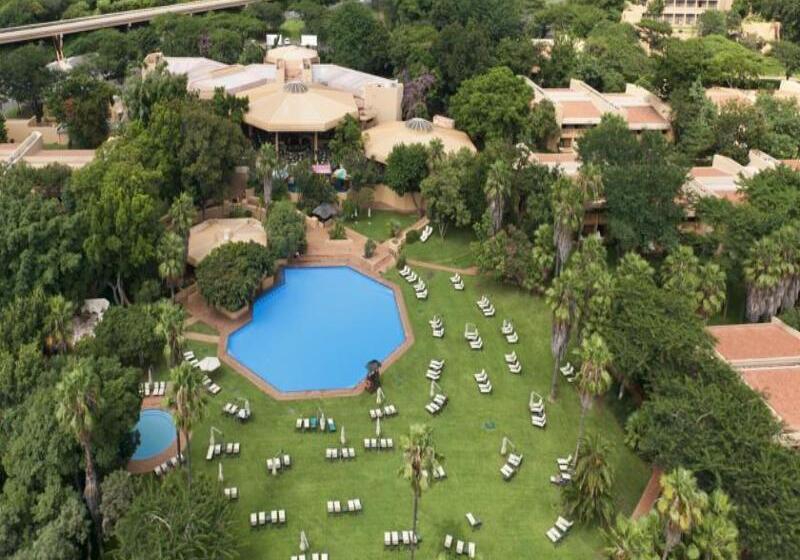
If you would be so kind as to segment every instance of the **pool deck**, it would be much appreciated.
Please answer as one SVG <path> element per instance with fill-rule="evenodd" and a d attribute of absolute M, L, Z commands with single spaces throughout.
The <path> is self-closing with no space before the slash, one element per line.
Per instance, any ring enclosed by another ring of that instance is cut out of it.
<path fill-rule="evenodd" d="M 199 293 L 193 293 L 188 298 L 185 305 L 190 315 L 216 328 L 219 333 L 217 341 L 217 352 L 220 360 L 249 380 L 257 387 L 272 398 L 283 401 L 355 396 L 361 394 L 365 389 L 365 380 L 352 388 L 342 389 L 285 392 L 279 390 L 227 353 L 228 336 L 252 320 L 252 309 L 239 319 L 232 320 L 207 305 Z M 394 293 L 404 332 L 404 341 L 382 362 L 381 375 L 385 374 L 387 369 L 414 343 L 414 335 L 403 295 L 399 287 L 380 276 L 361 262 L 363 259 L 348 257 L 326 257 L 304 256 L 287 263 L 288 267 L 348 266 L 391 289 Z"/>
<path fill-rule="evenodd" d="M 166 450 L 159 454 L 149 458 L 141 460 L 135 460 L 131 459 L 126 466 L 126 470 L 133 474 L 143 474 L 152 473 L 156 466 L 164 462 L 177 455 L 177 439 L 173 439 L 172 443 Z M 163 406 L 163 401 L 164 397 L 145 397 L 142 402 L 141 410 L 151 409 L 162 410 L 169 412 L 169 410 Z M 186 433 L 182 432 L 181 436 L 182 442 L 183 446 L 188 439 Z"/>

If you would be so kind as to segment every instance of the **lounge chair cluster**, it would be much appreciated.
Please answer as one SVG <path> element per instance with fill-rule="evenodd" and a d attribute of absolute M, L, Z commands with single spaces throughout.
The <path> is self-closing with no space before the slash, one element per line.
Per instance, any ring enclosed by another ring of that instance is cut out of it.
<path fill-rule="evenodd" d="M 229 402 L 224 405 L 222 412 L 234 417 L 239 420 L 244 422 L 250 418 L 251 414 L 250 410 L 246 408 L 241 408 L 233 403 Z"/>
<path fill-rule="evenodd" d="M 559 516 L 554 525 L 545 533 L 554 545 L 562 540 L 573 525 L 575 521 L 570 521 L 561 516 Z"/>
<path fill-rule="evenodd" d="M 285 524 L 286 522 L 286 514 L 285 510 L 272 510 L 269 514 L 265 511 L 254 512 L 250 514 L 250 523 L 251 527 L 264 526 L 268 524 L 271 524 L 275 526 Z"/>
<path fill-rule="evenodd" d="M 442 411 L 448 402 L 448 397 L 445 395 L 440 393 L 435 395 L 431 401 L 425 406 L 425 410 L 429 412 L 431 415 L 435 415 Z"/>
<path fill-rule="evenodd" d="M 519 340 L 518 334 L 516 332 L 512 322 L 509 320 L 504 320 L 501 328 L 501 332 L 505 337 L 508 343 L 512 344 L 516 344 Z"/>
<path fill-rule="evenodd" d="M 411 268 L 406 265 L 406 266 L 398 272 L 408 283 L 413 285 L 417 299 L 427 299 L 428 295 L 427 287 L 425 283 Z"/>
<path fill-rule="evenodd" d="M 238 491 L 238 487 L 228 487 L 224 488 L 224 496 L 230 500 L 234 500 L 238 499 L 239 494 Z"/>
<path fill-rule="evenodd" d="M 471 349 L 476 350 L 481 350 L 483 347 L 483 341 L 476 326 L 468 322 L 465 326 L 464 336 L 468 343 Z"/>
<path fill-rule="evenodd" d="M 510 372 L 514 374 L 520 374 L 522 370 L 522 367 L 517 356 L 515 351 L 513 351 L 509 354 L 505 354 L 504 356 L 506 364 Z"/>
<path fill-rule="evenodd" d="M 484 368 L 478 373 L 472 374 L 477 383 L 480 393 L 485 394 L 490 394 L 492 391 L 492 385 L 487 373 Z"/>
<path fill-rule="evenodd" d="M 577 374 L 572 364 L 568 362 L 568 363 L 561 367 L 560 370 L 562 374 L 569 383 L 573 382 Z"/>
<path fill-rule="evenodd" d="M 289 454 L 283 454 L 278 456 L 266 459 L 266 466 L 268 471 L 272 473 L 287 469 L 291 466 L 291 458 Z"/>
<path fill-rule="evenodd" d="M 438 360 L 432 359 L 429 363 L 428 369 L 426 373 L 426 378 L 433 381 L 437 381 L 440 380 L 443 370 L 445 364 L 444 360 Z"/>
<path fill-rule="evenodd" d="M 565 458 L 557 458 L 556 462 L 558 467 L 558 473 L 555 475 L 551 475 L 550 482 L 556 485 L 561 486 L 565 485 L 572 481 L 572 463 L 573 457 L 571 454 Z"/>
<path fill-rule="evenodd" d="M 336 425 L 332 417 L 323 420 L 319 419 L 315 416 L 311 417 L 303 418 L 298 418 L 296 421 L 296 429 L 302 431 L 319 431 L 336 432 Z"/>
<path fill-rule="evenodd" d="M 290 560 L 329 560 L 329 557 L 327 553 L 312 553 L 310 554 L 292 555 Z"/>
<path fill-rule="evenodd" d="M 488 318 L 493 316 L 497 313 L 493 305 L 486 295 L 484 295 L 475 303 L 479 308 L 484 316 Z"/>
<path fill-rule="evenodd" d="M 177 455 L 164 462 L 154 468 L 154 473 L 158 476 L 165 474 L 170 470 L 177 467 L 186 461 L 182 453 L 179 458 Z"/>
<path fill-rule="evenodd" d="M 394 448 L 393 442 L 393 438 L 365 438 L 363 441 L 365 449 L 368 450 L 380 451 L 381 450 L 390 450 Z"/>
<path fill-rule="evenodd" d="M 327 511 L 329 514 L 346 513 L 358 513 L 364 510 L 359 498 L 344 501 L 344 505 L 339 500 L 327 501 Z"/>
<path fill-rule="evenodd" d="M 372 420 L 376 420 L 380 418 L 390 417 L 398 414 L 396 406 L 392 404 L 380 408 L 370 409 L 369 413 Z"/>
<path fill-rule="evenodd" d="M 445 333 L 444 325 L 442 318 L 438 315 L 436 315 L 428 322 L 432 329 L 432 336 L 436 338 L 443 338 Z"/>
<path fill-rule="evenodd" d="M 507 458 L 506 463 L 501 467 L 500 471 L 504 479 L 507 481 L 511 480 L 519 469 L 520 468 L 523 457 L 521 454 L 510 453 Z"/>
<path fill-rule="evenodd" d="M 325 454 L 326 459 L 333 460 L 340 459 L 344 460 L 347 459 L 351 459 L 355 458 L 355 449 L 353 448 L 342 447 L 341 449 L 335 448 L 327 448 Z"/>
<path fill-rule="evenodd" d="M 166 392 L 166 382 L 160 381 L 162 382 L 157 381 L 155 382 L 146 382 L 141 384 L 139 389 L 140 395 L 145 397 L 154 396 L 164 396 Z"/>
<path fill-rule="evenodd" d="M 545 428 L 547 421 L 545 409 L 544 400 L 538 393 L 533 393 L 529 405 L 529 410 L 531 414 L 531 421 L 532 425 L 541 428 Z"/>
<path fill-rule="evenodd" d="M 458 272 L 449 278 L 449 279 L 454 289 L 458 291 L 463 291 L 465 286 L 462 278 Z"/>
<path fill-rule="evenodd" d="M 412 531 L 386 531 L 384 534 L 384 544 L 386 547 L 407 546 L 412 544 L 416 544 L 422 539 Z"/>
<path fill-rule="evenodd" d="M 234 442 L 230 443 L 209 445 L 206 456 L 206 460 L 210 461 L 215 457 L 222 455 L 223 453 L 234 456 L 238 456 L 240 452 L 240 442 Z"/>
<path fill-rule="evenodd" d="M 433 227 L 429 225 L 426 225 L 421 232 L 420 239 L 421 242 L 424 243 L 428 240 L 433 233 Z"/>
<path fill-rule="evenodd" d="M 434 479 L 438 480 L 442 480 L 443 479 L 447 476 L 445 471 L 441 464 L 436 464 L 433 468 L 433 475 Z"/>
<path fill-rule="evenodd" d="M 407 264 L 406 266 L 398 271 L 401 277 L 402 277 L 412 284 L 418 281 L 419 277 Z"/>
<path fill-rule="evenodd" d="M 209 393 L 215 396 L 221 391 L 221 387 L 217 384 L 212 381 L 210 377 L 204 375 L 203 384 Z"/>
<path fill-rule="evenodd" d="M 476 544 L 473 542 L 465 542 L 461 540 L 456 540 L 452 535 L 446 534 L 444 541 L 444 548 L 449 551 L 453 551 L 459 555 L 465 554 L 470 558 L 476 558 Z"/>
<path fill-rule="evenodd" d="M 469 512 L 465 514 L 465 516 L 469 524 L 473 529 L 477 529 L 478 528 L 482 525 L 482 521 L 478 518 L 473 514 L 474 513 Z"/>

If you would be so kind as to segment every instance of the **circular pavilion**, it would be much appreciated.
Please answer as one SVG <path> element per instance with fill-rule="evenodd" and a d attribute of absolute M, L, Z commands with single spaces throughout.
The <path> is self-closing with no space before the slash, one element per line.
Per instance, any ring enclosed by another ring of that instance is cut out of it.
<path fill-rule="evenodd" d="M 454 128 L 439 125 L 420 118 L 413 118 L 407 121 L 384 122 L 363 132 L 364 147 L 367 157 L 379 162 L 385 164 L 394 147 L 401 144 L 423 144 L 427 145 L 434 140 L 439 140 L 443 144 L 445 153 L 455 153 L 464 148 L 476 153 L 476 148 L 467 134 Z"/>

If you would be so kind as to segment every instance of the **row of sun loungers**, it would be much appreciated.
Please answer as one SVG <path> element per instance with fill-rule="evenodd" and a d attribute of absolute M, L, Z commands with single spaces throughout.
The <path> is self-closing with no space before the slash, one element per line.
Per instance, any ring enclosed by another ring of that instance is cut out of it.
<path fill-rule="evenodd" d="M 215 457 L 219 456 L 223 453 L 230 455 L 239 455 L 240 451 L 240 442 L 231 442 L 233 443 L 209 445 L 206 456 L 206 460 L 210 461 Z"/>
<path fill-rule="evenodd" d="M 465 542 L 461 540 L 455 540 L 452 535 L 446 534 L 444 541 L 444 548 L 449 551 L 453 551 L 459 555 L 465 554 L 470 558 L 476 558 L 476 546 L 474 542 Z"/>
<path fill-rule="evenodd" d="M 334 448 L 327 448 L 325 454 L 326 459 L 332 460 L 341 459 L 351 459 L 355 458 L 355 448 L 346 448 L 344 447 L 340 449 Z"/>
<path fill-rule="evenodd" d="M 429 364 L 428 369 L 426 373 L 426 378 L 433 381 L 439 381 L 443 372 L 444 365 L 444 361 L 431 360 Z"/>
<path fill-rule="evenodd" d="M 465 326 L 464 336 L 468 343 L 471 349 L 476 350 L 481 350 L 483 347 L 483 342 L 478 330 L 476 326 L 468 323 Z"/>
<path fill-rule="evenodd" d="M 140 395 L 145 397 L 154 396 L 164 396 L 166 391 L 166 382 L 160 382 L 156 381 L 151 383 L 147 382 L 140 384 Z"/>
<path fill-rule="evenodd" d="M 291 466 L 291 457 L 287 454 L 283 454 L 282 456 L 278 456 L 271 458 L 266 459 L 266 467 L 269 472 L 279 471 L 287 468 Z"/>
<path fill-rule="evenodd" d="M 238 493 L 238 487 L 228 487 L 224 488 L 224 496 L 230 500 L 234 500 L 238 499 L 239 494 Z"/>
<path fill-rule="evenodd" d="M 569 383 L 573 382 L 577 374 L 574 367 L 570 362 L 559 368 L 562 374 Z"/>
<path fill-rule="evenodd" d="M 369 413 L 372 420 L 376 420 L 380 418 L 389 417 L 399 414 L 398 413 L 396 406 L 392 404 L 381 408 L 370 409 Z"/>
<path fill-rule="evenodd" d="M 501 332 L 505 337 L 508 343 L 513 344 L 518 343 L 519 339 L 512 322 L 509 320 L 504 320 L 501 328 Z"/>
<path fill-rule="evenodd" d="M 574 522 L 568 520 L 561 516 L 559 516 L 554 525 L 545 533 L 554 545 L 561 541 L 573 525 Z"/>
<path fill-rule="evenodd" d="M 450 281 L 452 285 L 455 290 L 460 291 L 464 290 L 464 285 L 463 280 L 460 275 L 457 273 L 450 277 Z"/>
<path fill-rule="evenodd" d="M 387 547 L 391 547 L 415 544 L 419 542 L 419 536 L 412 531 L 388 531 L 384 533 L 384 545 Z"/>
<path fill-rule="evenodd" d="M 488 375 L 485 370 L 480 370 L 482 371 L 478 373 L 472 375 L 477 382 L 480 393 L 485 394 L 490 394 L 492 391 L 492 385 Z"/>
<path fill-rule="evenodd" d="M 516 473 L 519 469 L 521 465 L 522 460 L 523 456 L 514 453 L 510 453 L 507 458 L 507 462 L 501 467 L 500 471 L 504 479 L 507 481 L 511 480 Z"/>
<path fill-rule="evenodd" d="M 295 555 L 291 556 L 291 560 L 329 560 L 329 557 L 327 553 L 313 553 L 306 555 L 308 554 Z"/>
<path fill-rule="evenodd" d="M 567 458 L 557 458 L 556 461 L 558 468 L 558 474 L 550 476 L 550 482 L 558 486 L 562 486 L 567 484 L 572 481 L 572 461 L 573 457 L 571 453 Z"/>
<path fill-rule="evenodd" d="M 493 316 L 497 313 L 493 305 L 487 296 L 483 295 L 476 303 L 479 308 L 484 316 L 488 318 Z"/>
<path fill-rule="evenodd" d="M 308 418 L 298 418 L 296 421 L 296 429 L 303 431 L 322 431 L 335 432 L 336 428 L 335 421 L 331 418 L 327 418 L 323 427 L 321 421 L 316 417 L 310 417 Z"/>
<path fill-rule="evenodd" d="M 241 421 L 245 421 L 249 419 L 252 413 L 247 409 L 238 407 L 236 404 L 228 402 L 223 407 L 222 412 L 231 416 L 232 416 Z"/>
<path fill-rule="evenodd" d="M 213 395 L 217 395 L 221 391 L 221 387 L 217 384 L 212 381 L 208 376 L 205 376 L 203 380 L 203 384 L 209 393 Z"/>
<path fill-rule="evenodd" d="M 436 338 L 443 338 L 445 333 L 444 326 L 443 322 L 440 316 L 435 315 L 432 320 L 428 321 L 432 329 L 432 336 Z"/>
<path fill-rule="evenodd" d="M 329 514 L 342 513 L 357 513 L 363 511 L 363 507 L 359 498 L 355 498 L 346 501 L 344 505 L 338 500 L 327 502 L 327 511 Z"/>
<path fill-rule="evenodd" d="M 540 428 L 545 428 L 547 420 L 546 415 L 544 401 L 540 395 L 536 395 L 536 398 L 533 402 L 529 403 L 529 408 L 531 415 L 531 424 Z"/>
<path fill-rule="evenodd" d="M 365 438 L 363 441 L 366 450 L 390 450 L 394 448 L 393 442 L 393 438 Z"/>
<path fill-rule="evenodd" d="M 430 225 L 426 225 L 423 229 L 420 236 L 420 240 L 423 244 L 424 243 L 428 240 L 433 233 L 434 229 Z"/>
<path fill-rule="evenodd" d="M 399 270 L 398 272 L 400 275 L 402 277 L 411 284 L 417 282 L 419 278 L 417 274 L 407 265 L 404 268 Z"/>
<path fill-rule="evenodd" d="M 442 411 L 446 405 L 448 401 L 448 397 L 443 394 L 436 394 L 433 398 L 431 402 L 426 405 L 425 408 L 431 415 L 435 415 Z"/>
<path fill-rule="evenodd" d="M 170 470 L 177 467 L 185 461 L 183 454 L 181 454 L 180 457 L 174 456 L 167 461 L 164 462 L 154 468 L 154 473 L 158 476 L 164 475 Z"/>
<path fill-rule="evenodd" d="M 286 514 L 285 510 L 272 510 L 268 515 L 266 511 L 255 512 L 250 514 L 250 523 L 251 527 L 263 526 L 268 524 L 277 525 L 286 523 Z"/>
<path fill-rule="evenodd" d="M 424 281 L 420 279 L 416 273 L 406 265 L 406 266 L 398 272 L 409 284 L 413 285 L 417 299 L 427 299 L 428 295 L 427 287 Z"/>

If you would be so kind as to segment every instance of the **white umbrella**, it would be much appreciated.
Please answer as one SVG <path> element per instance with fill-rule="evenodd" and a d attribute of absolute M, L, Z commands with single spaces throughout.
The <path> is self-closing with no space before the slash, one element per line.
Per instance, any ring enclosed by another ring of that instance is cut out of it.
<path fill-rule="evenodd" d="M 306 552 L 309 548 L 309 544 L 308 540 L 304 531 L 301 531 L 300 538 L 300 548 L 301 552 Z"/>
<path fill-rule="evenodd" d="M 430 392 L 430 398 L 433 398 L 436 393 L 438 386 L 438 385 L 435 381 L 431 381 Z"/>
<path fill-rule="evenodd" d="M 224 482 L 223 467 L 222 462 L 218 462 L 218 480 L 220 483 Z"/>
<path fill-rule="evenodd" d="M 148 385 L 152 384 L 152 368 L 150 367 L 148 367 Z"/>
<path fill-rule="evenodd" d="M 320 422 L 319 427 L 320 431 L 324 431 L 326 424 L 326 418 L 324 414 L 325 413 L 323 413 L 320 418 Z"/>
<path fill-rule="evenodd" d="M 533 408 L 534 407 L 535 399 L 535 395 L 536 395 L 535 391 L 532 391 L 530 395 L 529 402 L 529 408 Z"/>
<path fill-rule="evenodd" d="M 277 461 L 273 461 L 272 475 L 275 476 L 277 476 L 277 469 L 278 471 Z"/>
<path fill-rule="evenodd" d="M 376 394 L 376 402 L 379 406 L 383 403 L 385 396 L 384 392 L 383 392 L 382 388 L 378 387 Z"/>
<path fill-rule="evenodd" d="M 345 430 L 344 426 L 341 427 L 340 436 L 340 441 L 342 446 L 344 446 L 346 445 L 346 441 Z"/>
<path fill-rule="evenodd" d="M 220 368 L 221 364 L 220 360 L 216 357 L 210 356 L 199 361 L 198 367 L 201 371 L 206 372 L 213 372 Z"/>
<path fill-rule="evenodd" d="M 378 418 L 376 422 L 376 436 L 379 437 L 380 437 L 381 433 L 381 429 L 380 418 Z"/>
<path fill-rule="evenodd" d="M 504 456 L 508 453 L 508 447 L 509 441 L 507 437 L 503 437 L 501 447 L 500 454 Z"/>

